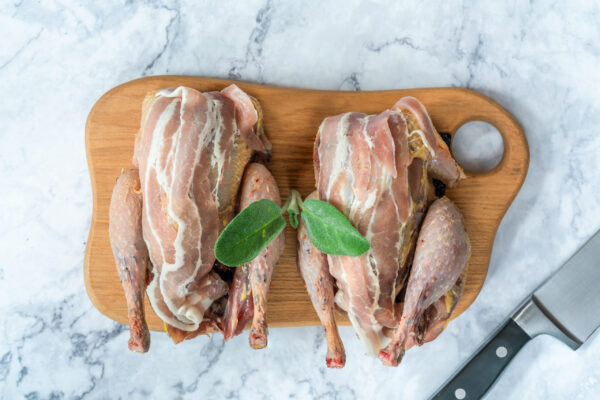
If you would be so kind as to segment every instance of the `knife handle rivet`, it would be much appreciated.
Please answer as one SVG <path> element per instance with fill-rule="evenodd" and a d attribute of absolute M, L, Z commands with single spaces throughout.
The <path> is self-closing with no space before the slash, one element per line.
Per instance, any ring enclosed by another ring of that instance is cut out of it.
<path fill-rule="evenodd" d="M 496 350 L 496 354 L 498 358 L 503 358 L 507 356 L 508 352 L 508 350 L 503 346 L 499 346 Z"/>
<path fill-rule="evenodd" d="M 465 398 L 466 396 L 466 392 L 464 389 L 460 388 L 459 388 L 455 390 L 454 394 L 456 399 L 461 400 Z"/>

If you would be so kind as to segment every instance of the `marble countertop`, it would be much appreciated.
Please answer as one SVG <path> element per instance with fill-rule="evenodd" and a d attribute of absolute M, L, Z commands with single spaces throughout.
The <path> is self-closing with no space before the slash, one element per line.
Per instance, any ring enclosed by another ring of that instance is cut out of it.
<path fill-rule="evenodd" d="M 226 398 L 421 399 L 433 393 L 528 294 L 553 272 L 600 227 L 600 75 L 600 10 L 597 2 L 556 2 L 541 0 L 503 5 L 499 2 L 385 2 L 307 1 L 284 4 L 270 0 L 197 2 L 80 2 L 13 0 L 0 4 L 0 180 L 4 189 L 0 199 L 0 254 L 6 257 L 0 265 L 0 397 L 8 399 Z M 151 351 L 142 356 L 127 351 L 127 328 L 101 315 L 89 301 L 83 285 L 83 257 L 91 216 L 91 190 L 84 149 L 84 128 L 87 112 L 102 93 L 121 82 L 152 74 L 183 74 L 230 78 L 276 85 L 323 89 L 360 90 L 444 86 L 470 87 L 492 97 L 515 115 L 526 131 L 531 153 L 530 171 L 523 187 L 502 222 L 495 243 L 486 284 L 474 304 L 434 342 L 408 354 L 399 368 L 387 368 L 367 356 L 349 328 L 341 329 L 349 358 L 343 370 L 327 370 L 324 365 L 325 343 L 321 327 L 271 329 L 268 349 L 253 352 L 243 334 L 225 345 L 221 336 L 203 337 L 175 346 L 163 333 L 153 333 Z M 490 399 L 587 399 L 600 398 L 600 340 L 597 333 L 576 352 L 550 337 L 537 337 L 518 354 L 486 398 Z"/>

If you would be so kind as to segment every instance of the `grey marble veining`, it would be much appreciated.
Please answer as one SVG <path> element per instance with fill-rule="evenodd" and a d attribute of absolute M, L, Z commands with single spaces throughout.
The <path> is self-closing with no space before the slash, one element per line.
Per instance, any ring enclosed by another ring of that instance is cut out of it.
<path fill-rule="evenodd" d="M 271 1 L 137 2 L 80 2 L 15 0 L 0 2 L 0 180 L 3 190 L 0 200 L 0 255 L 0 398 L 73 399 L 201 398 L 218 399 L 292 398 L 351 399 L 373 398 L 416 399 L 428 397 L 529 292 L 560 266 L 600 225 L 600 95 L 600 7 L 596 1 L 465 2 L 321 1 L 286 2 Z M 341 329 L 349 360 L 344 370 L 327 370 L 324 365 L 325 345 L 321 327 L 271 329 L 268 348 L 257 352 L 249 348 L 245 334 L 224 345 L 222 337 L 200 338 L 174 346 L 164 334 L 153 333 L 150 353 L 142 356 L 127 351 L 127 329 L 98 313 L 84 291 L 82 266 L 92 207 L 83 136 L 86 114 L 99 96 L 111 87 L 131 79 L 152 74 L 184 74 L 230 78 L 269 84 L 320 89 L 361 90 L 442 86 L 469 87 L 494 98 L 516 116 L 526 131 L 532 155 L 528 178 L 501 225 L 496 238 L 487 281 L 477 301 L 434 342 L 409 352 L 400 367 L 391 370 L 365 355 L 349 327 Z M 575 353 L 550 337 L 538 337 L 515 358 L 487 399 L 590 399 L 600 397 L 600 341 L 597 334 Z"/>

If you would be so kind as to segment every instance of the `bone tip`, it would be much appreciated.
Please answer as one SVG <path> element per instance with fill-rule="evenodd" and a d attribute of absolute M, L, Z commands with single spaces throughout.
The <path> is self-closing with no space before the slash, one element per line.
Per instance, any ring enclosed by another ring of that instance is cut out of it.
<path fill-rule="evenodd" d="M 266 347 L 267 345 L 267 335 L 263 333 L 250 332 L 249 340 L 250 346 L 254 349 L 262 349 Z"/>
<path fill-rule="evenodd" d="M 129 350 L 139 353 L 145 353 L 149 350 L 150 344 L 150 334 L 145 335 L 137 336 L 132 335 L 129 340 L 128 345 Z"/>
<path fill-rule="evenodd" d="M 386 349 L 380 351 L 378 356 L 379 358 L 385 366 L 392 366 L 394 367 L 398 365 L 398 360 L 402 358 L 400 354 L 397 358 L 392 352 Z"/>
<path fill-rule="evenodd" d="M 345 356 L 343 355 L 338 355 L 336 356 L 327 356 L 326 359 L 326 364 L 328 368 L 338 368 L 336 369 L 343 368 L 345 365 Z"/>

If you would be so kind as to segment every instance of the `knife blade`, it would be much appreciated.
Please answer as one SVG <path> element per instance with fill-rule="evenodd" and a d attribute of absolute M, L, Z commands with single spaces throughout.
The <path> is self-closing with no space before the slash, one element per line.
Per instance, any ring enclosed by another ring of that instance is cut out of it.
<path fill-rule="evenodd" d="M 522 347 L 531 339 L 540 334 L 549 334 L 559 339 L 575 350 L 586 341 L 600 325 L 600 292 L 597 288 L 600 283 L 600 231 L 598 231 L 554 274 L 529 296 L 516 310 L 508 320 L 497 329 L 455 375 L 450 378 L 431 399 L 465 400 L 481 398 L 489 389 L 503 370 Z"/>
<path fill-rule="evenodd" d="M 600 324 L 600 291 L 597 287 L 600 283 L 600 232 L 598 232 L 547 281 L 538 289 L 534 293 L 532 297 L 537 306 L 545 313 L 547 317 L 579 346 L 591 335 Z"/>

